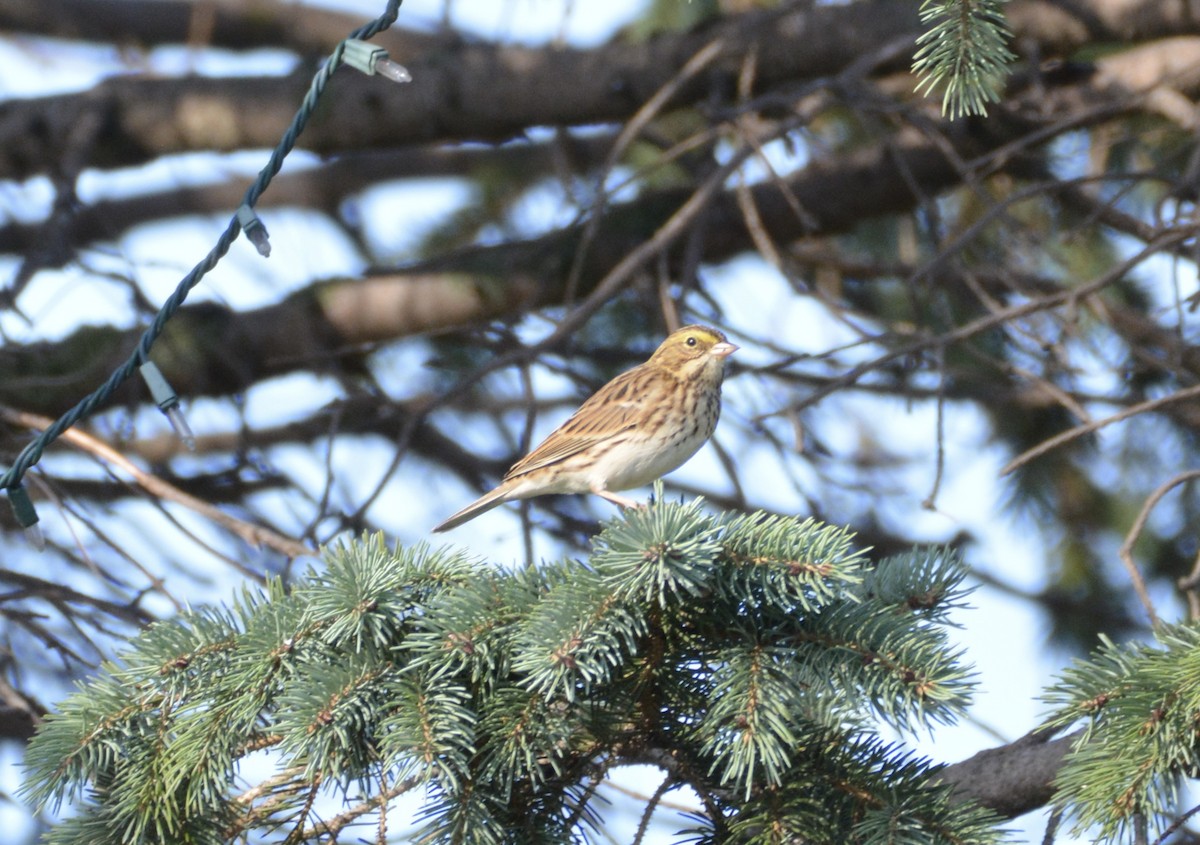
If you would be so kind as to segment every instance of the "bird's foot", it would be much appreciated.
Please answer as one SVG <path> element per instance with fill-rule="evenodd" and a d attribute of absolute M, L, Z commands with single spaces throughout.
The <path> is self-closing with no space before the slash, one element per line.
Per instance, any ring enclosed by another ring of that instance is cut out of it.
<path fill-rule="evenodd" d="M 629 509 L 642 509 L 646 507 L 644 504 L 637 501 L 607 490 L 599 489 L 591 491 L 594 493 L 622 508 Z"/>

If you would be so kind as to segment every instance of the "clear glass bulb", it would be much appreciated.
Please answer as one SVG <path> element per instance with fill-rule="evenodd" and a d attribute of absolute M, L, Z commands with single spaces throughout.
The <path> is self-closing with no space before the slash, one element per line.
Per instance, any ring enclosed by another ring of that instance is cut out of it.
<path fill-rule="evenodd" d="M 412 77 L 409 71 L 402 65 L 389 59 L 386 58 L 376 61 L 374 68 L 375 72 L 397 83 L 406 83 L 411 81 Z"/>
<path fill-rule="evenodd" d="M 265 258 L 270 256 L 271 248 L 268 234 L 264 226 L 260 225 L 252 226 L 244 230 L 247 237 L 254 246 L 260 255 Z"/>
<path fill-rule="evenodd" d="M 194 452 L 196 448 L 196 443 L 194 435 L 178 403 L 163 410 L 175 432 L 188 450 Z"/>
<path fill-rule="evenodd" d="M 45 537 L 38 523 L 24 527 L 24 534 L 27 540 L 37 551 L 42 552 L 45 550 Z"/>

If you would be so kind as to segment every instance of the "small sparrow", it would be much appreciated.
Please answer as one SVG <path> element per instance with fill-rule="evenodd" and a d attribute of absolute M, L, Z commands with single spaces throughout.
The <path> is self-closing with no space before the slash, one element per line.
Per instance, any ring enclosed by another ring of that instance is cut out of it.
<path fill-rule="evenodd" d="M 543 442 L 507 472 L 501 484 L 433 529 L 434 533 L 450 530 L 505 502 L 549 494 L 594 493 L 624 508 L 638 507 L 638 503 L 615 492 L 643 486 L 676 469 L 694 455 L 713 433 L 720 413 L 720 394 L 726 358 L 738 349 L 718 330 L 693 324 L 669 335 L 648 361 L 608 382 Z"/>

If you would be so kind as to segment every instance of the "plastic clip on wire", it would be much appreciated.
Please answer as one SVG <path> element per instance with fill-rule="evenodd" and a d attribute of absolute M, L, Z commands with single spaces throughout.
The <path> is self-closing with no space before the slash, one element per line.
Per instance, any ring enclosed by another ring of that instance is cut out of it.
<path fill-rule="evenodd" d="M 17 520 L 21 526 L 29 543 L 39 551 L 43 551 L 45 547 L 45 539 L 40 527 L 38 515 L 27 490 L 21 483 L 14 487 L 8 488 L 7 493 L 13 510 Z"/>

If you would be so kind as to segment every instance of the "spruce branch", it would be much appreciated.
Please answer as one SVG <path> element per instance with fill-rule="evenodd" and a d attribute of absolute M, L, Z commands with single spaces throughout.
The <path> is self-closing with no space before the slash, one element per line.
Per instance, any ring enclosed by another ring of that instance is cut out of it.
<path fill-rule="evenodd" d="M 1105 842 L 1125 841 L 1134 827 L 1147 821 L 1161 833 L 1171 826 L 1183 779 L 1200 775 L 1200 752 L 1196 749 L 1200 716 L 1200 630 L 1195 625 L 1160 627 L 1154 643 L 1115 644 L 1106 638 L 1089 660 L 1077 661 L 1045 696 L 1056 709 L 1047 725 L 1061 728 L 1081 721 L 1083 725 L 1057 778 L 1056 803 L 1079 831 L 1093 831 Z"/>
<path fill-rule="evenodd" d="M 878 723 L 909 729 L 953 719 L 970 696 L 968 671 L 946 637 L 945 610 L 962 599 L 962 567 L 948 551 L 918 551 L 872 564 L 845 530 L 811 521 L 764 515 L 711 517 L 699 502 L 663 502 L 659 487 L 655 504 L 606 523 L 587 562 L 563 561 L 507 572 L 447 549 L 392 549 L 375 537 L 329 549 L 324 562 L 287 591 L 278 582 L 243 592 L 229 608 L 197 611 L 151 628 L 51 717 L 30 746 L 28 795 L 44 807 L 70 803 L 75 816 L 53 830 L 54 842 L 222 842 L 270 833 L 287 841 L 332 841 L 346 824 L 389 814 L 389 783 L 424 791 L 421 841 L 470 843 L 569 842 L 604 824 L 595 789 L 612 766 L 655 759 L 673 780 L 693 787 L 705 805 L 693 831 L 700 841 L 775 842 L 783 829 L 815 842 L 990 842 L 993 828 L 973 811 L 949 812 L 930 765 L 877 738 Z M 331 799 L 344 805 L 334 826 L 315 821 Z M 262 785 L 244 786 L 253 771 Z"/>
<path fill-rule="evenodd" d="M 927 29 L 918 39 L 918 48 L 911 66 L 920 79 L 916 91 L 927 92 L 939 87 L 943 88 L 942 113 L 952 119 L 968 115 L 986 115 L 986 104 L 999 101 L 1001 88 L 1015 56 L 1007 46 L 1011 33 L 1002 12 L 1003 0 L 922 0 L 920 19 Z"/>

